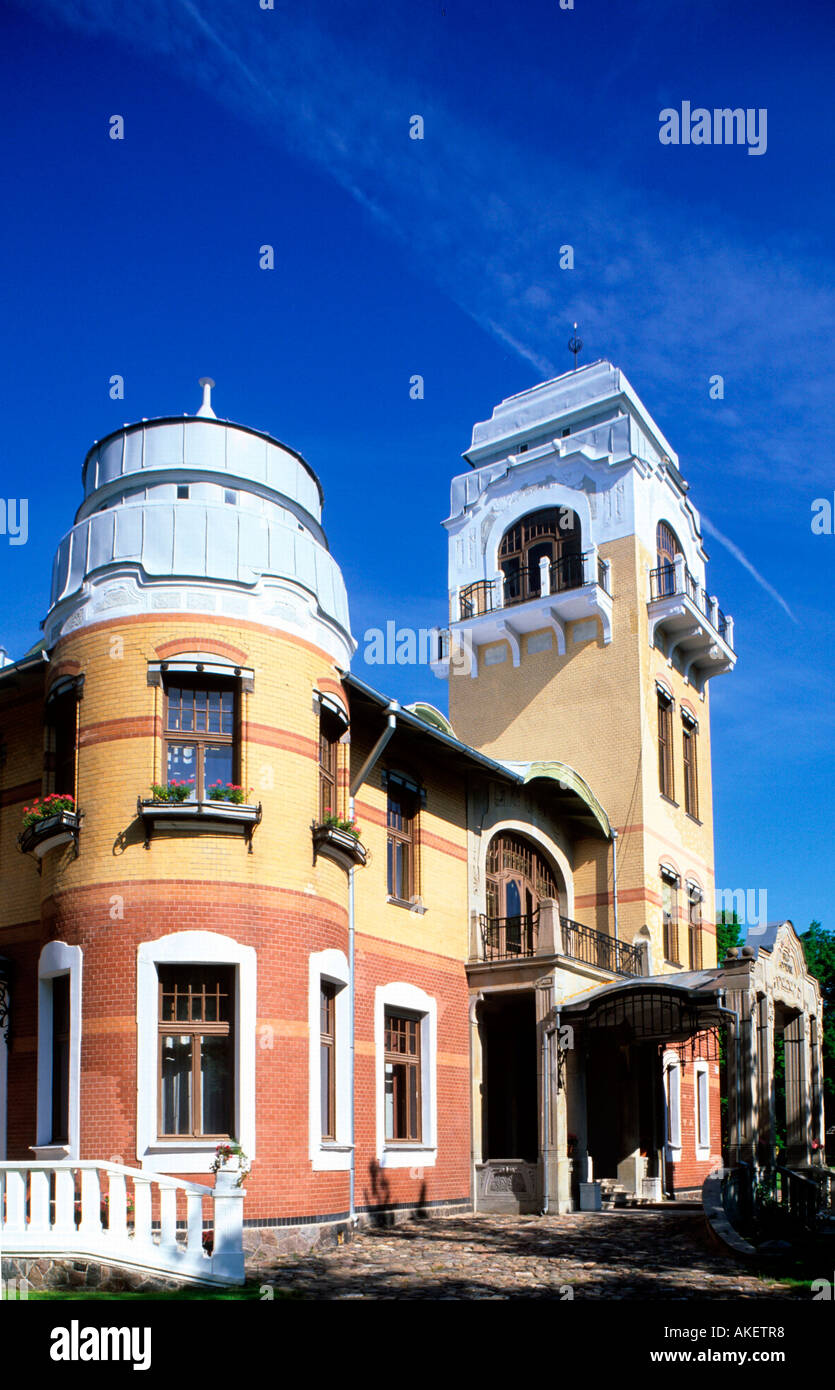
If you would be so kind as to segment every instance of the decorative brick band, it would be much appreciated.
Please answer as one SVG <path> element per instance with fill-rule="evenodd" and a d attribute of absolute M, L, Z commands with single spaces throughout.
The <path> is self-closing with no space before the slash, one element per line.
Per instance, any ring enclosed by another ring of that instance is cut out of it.
<path fill-rule="evenodd" d="M 161 719 L 157 716 L 135 716 L 101 721 L 83 726 L 79 729 L 78 746 L 82 747 L 129 738 L 160 736 L 162 728 Z"/>

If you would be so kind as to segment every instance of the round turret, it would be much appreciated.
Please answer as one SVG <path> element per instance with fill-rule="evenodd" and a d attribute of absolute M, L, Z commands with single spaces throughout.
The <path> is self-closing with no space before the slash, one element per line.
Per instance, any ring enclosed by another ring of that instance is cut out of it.
<path fill-rule="evenodd" d="M 314 472 L 301 456 L 267 434 L 216 418 L 211 405 L 211 379 L 202 378 L 204 399 L 198 415 L 144 420 L 113 432 L 90 449 L 83 466 L 84 499 L 71 530 L 60 540 L 54 564 L 50 606 L 44 625 L 48 649 L 64 634 L 103 619 L 159 611 L 203 612 L 251 620 L 314 638 L 345 667 L 356 645 L 351 637 L 345 585 L 321 527 L 322 488 Z"/>

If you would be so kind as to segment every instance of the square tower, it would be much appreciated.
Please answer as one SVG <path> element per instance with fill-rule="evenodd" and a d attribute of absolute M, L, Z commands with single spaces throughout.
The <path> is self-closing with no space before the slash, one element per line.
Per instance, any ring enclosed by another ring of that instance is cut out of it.
<path fill-rule="evenodd" d="M 622 939 L 650 936 L 654 974 L 715 963 L 713 854 L 708 679 L 735 666 L 733 623 L 708 591 L 700 523 L 675 453 L 623 374 L 608 361 L 598 361 L 509 398 L 473 429 L 467 472 L 453 479 L 448 520 L 450 628 L 442 641 L 436 674 L 450 677 L 450 719 L 458 737 L 493 757 L 512 762 L 557 761 L 568 764 L 588 782 L 616 829 L 619 930 Z M 577 915 L 599 930 L 612 931 L 614 892 L 611 858 L 605 876 L 592 846 L 576 885 Z"/>

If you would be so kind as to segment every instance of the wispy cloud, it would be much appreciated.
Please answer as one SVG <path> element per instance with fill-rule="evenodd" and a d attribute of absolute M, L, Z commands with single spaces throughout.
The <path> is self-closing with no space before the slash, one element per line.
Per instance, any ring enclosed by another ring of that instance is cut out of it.
<path fill-rule="evenodd" d="M 703 529 L 727 549 L 752 576 L 764 591 L 779 604 L 793 622 L 799 625 L 799 621 L 783 597 L 765 578 L 755 567 L 737 545 L 715 527 L 702 513 L 701 522 Z"/>
<path fill-rule="evenodd" d="M 803 258 L 802 248 L 753 245 L 750 228 L 736 227 L 724 209 L 677 204 L 663 187 L 631 187 L 617 174 L 573 157 L 571 141 L 555 140 L 552 153 L 516 141 L 485 112 L 474 117 L 431 77 L 407 80 L 420 32 L 402 19 L 364 9 L 353 25 L 316 0 L 280 15 L 230 0 L 180 0 L 176 8 L 159 0 L 43 0 L 32 13 L 162 56 L 181 79 L 193 82 L 257 127 L 259 133 L 325 172 L 406 250 L 410 263 L 486 330 L 541 373 L 554 374 L 553 353 L 564 350 L 574 319 L 594 356 L 610 355 L 673 394 L 705 382 L 693 412 L 704 421 L 706 448 L 721 449 L 725 473 L 753 480 L 779 477 L 786 488 L 808 487 L 820 466 L 796 446 L 812 413 L 822 405 L 820 383 L 835 373 L 835 296 L 824 268 Z M 777 357 L 781 360 L 780 431 L 772 430 L 759 407 L 759 383 L 772 380 Z M 736 389 L 724 415 L 707 400 L 706 378 L 717 371 Z M 818 371 L 787 362 L 781 340 L 787 322 Z M 416 109 L 425 118 L 425 141 L 409 141 L 408 120 Z M 574 244 L 578 274 L 559 269 L 559 247 Z M 637 39 L 623 61 L 637 61 Z"/>

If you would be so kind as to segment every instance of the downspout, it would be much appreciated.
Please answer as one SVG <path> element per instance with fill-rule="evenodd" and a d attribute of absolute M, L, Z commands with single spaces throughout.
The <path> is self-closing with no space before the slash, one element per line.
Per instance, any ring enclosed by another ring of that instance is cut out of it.
<path fill-rule="evenodd" d="M 544 1031 L 544 1150 L 543 1216 L 549 1214 L 549 1177 L 550 1155 L 550 1042 L 551 1030 L 546 1027 Z"/>
<path fill-rule="evenodd" d="M 356 866 L 352 865 L 349 871 L 348 898 L 349 1033 L 349 1107 L 350 1155 L 349 1184 L 349 1221 L 352 1227 L 356 1224 L 355 1196 L 356 1176 L 355 1115 L 355 880 Z M 396 725 L 396 711 L 401 707 L 394 701 L 387 706 L 387 726 L 349 786 L 349 819 L 353 822 L 355 811 L 355 796 L 382 754 L 395 731 Z"/>
<path fill-rule="evenodd" d="M 718 1011 L 734 1018 L 735 1083 L 736 1087 L 735 1107 L 736 1121 L 736 1145 L 738 1162 L 741 1141 L 740 1068 L 741 1053 L 740 1042 L 740 1017 L 738 1011 L 727 1008 L 724 1004 L 726 993 L 725 989 L 720 989 L 717 993 L 717 1000 L 723 1001 L 717 1004 Z"/>
<path fill-rule="evenodd" d="M 617 881 L 617 845 L 618 833 L 616 829 L 612 828 L 613 858 L 613 919 L 614 939 L 616 943 L 619 937 L 618 926 L 618 904 Z"/>

